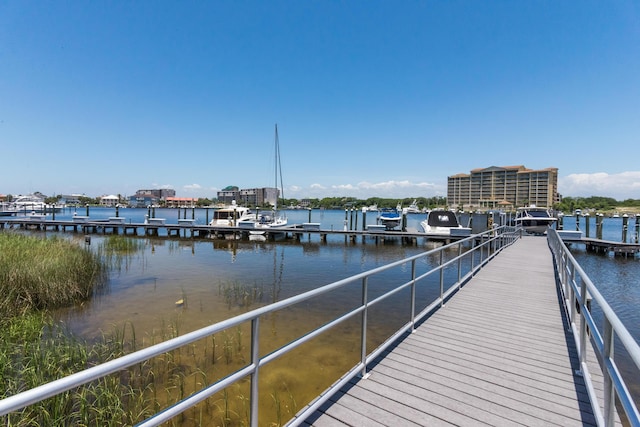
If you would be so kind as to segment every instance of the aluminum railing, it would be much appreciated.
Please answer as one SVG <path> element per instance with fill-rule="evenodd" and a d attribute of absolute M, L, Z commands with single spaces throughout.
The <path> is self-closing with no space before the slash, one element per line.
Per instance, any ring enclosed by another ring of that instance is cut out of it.
<path fill-rule="evenodd" d="M 616 341 L 624 347 L 635 367 L 634 375 L 637 379 L 640 375 L 640 347 L 587 275 L 577 262 L 555 230 L 549 230 L 548 239 L 556 263 L 565 306 L 579 355 L 581 373 L 584 378 L 597 422 L 601 426 L 613 426 L 615 422 L 617 396 L 631 426 L 640 426 L 640 418 L 637 406 L 614 359 L 614 345 Z M 604 395 L 602 403 L 598 400 L 587 360 L 590 345 L 597 359 L 592 366 L 598 363 L 604 378 Z M 592 314 L 594 303 L 602 311 L 603 323 L 600 327 Z"/>
<path fill-rule="evenodd" d="M 251 360 L 248 365 L 215 382 L 208 385 L 175 404 L 159 412 L 139 425 L 155 426 L 167 421 L 204 400 L 250 375 L 250 426 L 258 426 L 259 371 L 261 367 L 338 325 L 359 315 L 361 319 L 361 354 L 359 362 L 320 396 L 310 403 L 290 421 L 289 425 L 298 425 L 330 398 L 332 394 L 357 375 L 367 376 L 367 365 L 405 333 L 414 329 L 416 324 L 437 309 L 480 269 L 504 248 L 515 242 L 521 235 L 519 230 L 512 227 L 503 226 L 353 276 L 257 309 L 235 317 L 186 334 L 23 392 L 0 401 L 0 416 L 16 411 L 43 400 L 187 345 L 251 321 Z M 259 351 L 260 333 L 260 319 L 264 316 L 309 300 L 354 283 L 361 282 L 362 299 L 359 306 L 304 335 L 292 340 L 275 351 L 261 356 Z M 407 322 L 373 351 L 367 355 L 367 328 L 369 308 L 406 289 L 410 290 L 410 311 L 407 315 Z M 368 279 L 406 264 L 411 264 L 410 278 L 397 277 L 398 284 L 381 296 L 369 300 L 368 289 Z M 439 296 L 422 309 L 416 301 L 416 288 L 428 278 L 439 274 Z M 428 257 L 439 259 L 437 266 L 426 272 L 417 274 L 416 263 Z M 444 275 L 447 268 L 456 269 L 458 274 Z M 457 255 L 445 255 L 445 251 L 451 254 L 457 250 Z"/>

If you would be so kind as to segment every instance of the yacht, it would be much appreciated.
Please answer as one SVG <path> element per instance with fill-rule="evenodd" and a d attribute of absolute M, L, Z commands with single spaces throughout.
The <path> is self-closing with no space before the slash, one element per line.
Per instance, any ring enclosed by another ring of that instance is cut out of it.
<path fill-rule="evenodd" d="M 214 226 L 237 227 L 253 227 L 256 220 L 256 214 L 251 212 L 249 208 L 242 206 L 237 206 L 235 199 L 231 205 L 214 210 L 213 214 L 213 218 L 209 223 L 209 225 Z"/>
<path fill-rule="evenodd" d="M 16 197 L 11 203 L 12 209 L 18 212 L 33 212 L 31 211 L 40 212 L 44 212 L 46 207 L 47 207 L 45 203 L 43 198 L 33 194 L 29 195 L 21 195 Z"/>
<path fill-rule="evenodd" d="M 521 226 L 527 233 L 539 235 L 546 234 L 548 228 L 552 226 L 557 220 L 557 218 L 553 217 L 547 208 L 537 207 L 534 205 L 526 207 L 521 207 L 517 209 L 515 221 L 516 226 Z"/>
<path fill-rule="evenodd" d="M 455 213 L 449 210 L 433 210 L 428 212 L 427 218 L 420 223 L 420 225 L 424 233 L 431 236 L 458 237 L 467 237 L 471 235 L 471 228 L 463 227 L 459 222 Z"/>
<path fill-rule="evenodd" d="M 418 207 L 416 198 L 414 199 L 412 203 L 406 208 L 404 208 L 403 212 L 410 214 L 413 214 L 422 213 L 422 210 Z"/>

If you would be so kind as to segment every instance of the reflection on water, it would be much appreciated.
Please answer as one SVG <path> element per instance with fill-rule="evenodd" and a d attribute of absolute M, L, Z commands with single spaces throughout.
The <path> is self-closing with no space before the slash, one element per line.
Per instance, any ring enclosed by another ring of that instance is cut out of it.
<path fill-rule="evenodd" d="M 134 331 L 137 349 L 229 318 L 252 309 L 305 292 L 360 272 L 425 251 L 422 246 L 405 246 L 399 243 L 345 243 L 340 239 L 324 243 L 311 241 L 266 242 L 147 239 L 138 252 L 127 254 L 127 262 L 114 264 L 107 291 L 82 305 L 56 312 L 57 318 L 65 322 L 73 332 L 89 340 L 98 340 L 113 331 Z M 261 419 L 285 421 L 354 365 L 360 356 L 360 322 L 357 318 L 310 342 L 285 357 L 266 366 L 261 373 Z M 260 354 L 265 354 L 354 308 L 361 300 L 360 285 L 356 284 L 268 316 L 261 320 Z M 171 359 L 180 373 L 180 393 L 189 393 L 201 387 L 204 377 L 210 382 L 247 363 L 249 359 L 249 326 L 176 352 Z M 390 334 L 406 322 L 409 295 L 407 291 L 372 309 L 368 339 L 369 350 L 375 348 Z M 400 273 L 410 279 L 411 267 L 403 264 L 396 270 L 373 280 L 369 284 L 371 298 L 383 293 Z M 243 398 L 223 399 L 238 417 L 246 413 L 246 384 L 237 385 L 236 395 Z M 437 279 L 433 278 L 433 290 L 421 289 L 418 296 L 424 300 L 437 291 Z M 160 400 L 164 405 L 173 402 L 178 396 L 173 391 Z M 98 248 L 106 237 L 94 236 L 90 247 Z M 220 401 L 203 410 L 219 413 Z M 167 366 L 168 361 L 153 362 L 154 369 Z M 192 410 L 194 418 L 203 408 Z M 428 263 L 424 261 L 420 268 L 429 269 Z"/>
<path fill-rule="evenodd" d="M 329 238 L 327 243 L 318 241 L 318 236 L 305 236 L 301 242 L 262 242 L 211 240 L 170 240 L 159 238 L 140 239 L 144 244 L 140 251 L 129 255 L 126 262 L 113 269 L 106 292 L 79 306 L 56 313 L 77 334 L 90 340 L 101 339 L 103 333 L 133 325 L 139 345 L 147 345 L 212 324 L 266 304 L 287 298 L 381 265 L 431 249 L 432 245 L 420 241 L 414 246 L 402 245 L 399 240 L 346 242 L 342 237 Z M 354 365 L 359 357 L 360 324 L 355 320 L 312 341 L 261 370 L 261 425 L 286 420 Z M 637 340 L 640 335 L 640 315 L 637 309 L 640 299 L 640 262 L 638 258 L 624 259 L 588 254 L 576 246 L 573 253 Z M 360 300 L 360 286 L 354 285 L 262 319 L 260 353 L 265 354 L 354 307 Z M 248 326 L 184 350 L 178 366 L 187 383 L 182 393 L 190 392 L 206 381 L 210 382 L 247 363 L 249 358 Z M 400 293 L 383 306 L 372 308 L 368 345 L 369 352 L 406 321 L 408 294 Z M 233 399 L 229 396 L 205 403 L 206 408 L 199 407 L 190 415 L 196 419 L 199 412 L 222 414 L 233 412 L 240 419 L 247 411 L 248 384 L 242 383 L 235 388 Z M 411 265 L 402 265 L 395 271 L 376 278 L 369 283 L 372 298 L 383 293 L 394 275 L 410 275 Z M 422 302 L 432 298 L 438 290 L 438 277 L 433 277 L 417 294 Z M 438 262 L 436 258 L 422 262 L 419 268 L 425 271 Z M 91 247 L 98 247 L 103 236 L 93 236 Z M 640 382 L 638 378 L 631 386 L 637 391 Z M 565 221 L 566 230 L 571 226 Z"/>

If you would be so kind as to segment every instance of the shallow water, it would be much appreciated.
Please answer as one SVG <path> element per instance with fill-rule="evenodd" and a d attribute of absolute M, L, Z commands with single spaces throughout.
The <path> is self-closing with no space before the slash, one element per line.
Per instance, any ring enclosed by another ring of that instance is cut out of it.
<path fill-rule="evenodd" d="M 145 345 L 206 326 L 269 303 L 287 298 L 363 271 L 431 249 L 430 244 L 420 240 L 413 246 L 404 245 L 398 240 L 389 239 L 384 243 L 346 242 L 344 238 L 333 236 L 324 244 L 316 235 L 305 235 L 301 241 L 265 242 L 144 238 L 144 249 L 124 260 L 112 273 L 105 292 L 80 306 L 58 312 L 57 317 L 67 323 L 73 332 L 89 340 L 101 338 L 103 333 L 132 324 L 139 343 Z M 315 340 L 265 370 L 262 380 L 270 391 L 261 403 L 261 412 L 269 422 L 282 417 L 286 420 L 301 407 L 291 401 L 294 395 L 298 403 L 311 399 L 355 364 L 359 357 L 360 325 L 348 324 L 328 337 Z M 573 245 L 572 253 L 636 339 L 640 343 L 640 257 L 626 258 L 586 253 L 581 245 Z M 355 287 L 271 316 L 263 327 L 261 351 L 266 352 L 324 322 L 337 313 L 345 312 L 356 304 L 360 296 L 360 287 Z M 323 228 L 362 228 L 362 213 L 338 211 L 287 211 L 290 223 L 320 222 Z M 383 337 L 397 329 L 403 322 L 407 298 L 398 296 L 373 317 L 369 347 L 375 347 Z M 197 222 L 206 223 L 207 212 L 203 210 L 159 210 L 154 215 L 167 218 L 167 223 L 177 223 L 178 217 L 197 218 Z M 622 219 L 604 218 L 603 239 L 621 241 Z M 118 213 L 132 222 L 143 222 L 147 209 L 123 209 Z M 229 366 L 248 360 L 247 331 L 245 337 L 237 351 L 243 355 Z M 91 209 L 90 216 L 102 219 L 115 215 L 114 209 Z M 425 215 L 408 215 L 408 227 L 416 229 Z M 575 230 L 575 218 L 564 218 L 564 230 Z M 633 240 L 635 219 L 630 219 L 627 241 Z M 105 237 L 93 235 L 90 246 L 97 248 Z M 629 385 L 640 395 L 640 377 Z M 372 292 L 382 292 L 384 284 L 372 284 Z M 628 363 L 621 355 L 622 370 L 630 371 Z M 435 289 L 425 289 L 421 295 L 425 300 Z M 57 220 L 72 216 L 72 212 L 57 214 Z M 369 213 L 366 224 L 375 223 L 375 214 Z M 590 234 L 595 237 L 595 223 L 592 219 Z M 236 411 L 244 411 L 240 398 Z M 285 406 L 288 413 L 278 414 Z M 400 274 L 408 274 L 409 265 Z"/>

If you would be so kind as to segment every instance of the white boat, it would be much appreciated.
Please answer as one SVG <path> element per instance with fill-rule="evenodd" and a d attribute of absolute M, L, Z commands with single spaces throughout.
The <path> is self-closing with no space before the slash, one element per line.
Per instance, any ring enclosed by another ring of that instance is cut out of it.
<path fill-rule="evenodd" d="M 29 195 L 22 195 L 18 196 L 12 201 L 10 205 L 12 209 L 18 212 L 43 212 L 47 206 L 44 201 L 44 199 L 34 194 Z"/>
<path fill-rule="evenodd" d="M 209 223 L 209 225 L 214 226 L 237 227 L 245 228 L 248 227 L 253 227 L 256 220 L 256 216 L 249 208 L 242 206 L 238 206 L 234 200 L 231 205 L 214 210 L 213 214 L 213 218 Z"/>
<path fill-rule="evenodd" d="M 420 222 L 420 225 L 424 233 L 431 236 L 456 237 L 467 237 L 471 235 L 471 228 L 463 227 L 459 222 L 455 213 L 449 210 L 433 210 L 428 212 L 426 219 Z"/>
<path fill-rule="evenodd" d="M 402 211 L 408 214 L 413 214 L 422 213 L 422 210 L 418 207 L 416 198 L 414 199 L 412 203 L 406 208 Z"/>
<path fill-rule="evenodd" d="M 284 213 L 278 211 L 278 201 L 280 194 L 284 198 L 282 183 L 281 164 L 279 142 L 277 123 L 275 126 L 275 188 L 278 190 L 276 196 L 273 210 L 259 212 L 253 228 L 250 232 L 250 239 L 255 240 L 262 240 L 258 237 L 251 238 L 251 236 L 261 236 L 266 237 L 266 231 L 286 227 L 288 224 L 288 219 Z"/>
<path fill-rule="evenodd" d="M 527 233 L 534 234 L 545 234 L 548 228 L 552 226 L 558 219 L 551 215 L 548 209 L 532 205 L 527 207 L 521 207 L 517 209 L 515 221 L 516 226 L 521 226 Z"/>
<path fill-rule="evenodd" d="M 17 212 L 16 212 L 15 208 L 8 203 L 0 203 L 0 216 L 15 216 Z"/>
<path fill-rule="evenodd" d="M 385 208 L 381 208 L 378 218 L 379 225 L 384 225 L 386 230 L 390 230 L 394 229 L 400 225 L 402 219 L 399 209 Z"/>

